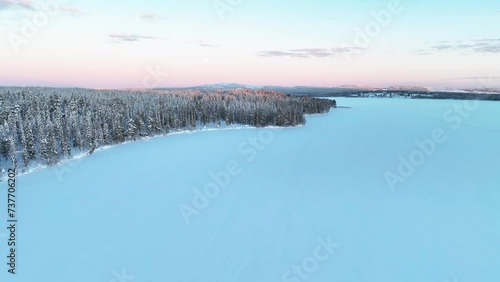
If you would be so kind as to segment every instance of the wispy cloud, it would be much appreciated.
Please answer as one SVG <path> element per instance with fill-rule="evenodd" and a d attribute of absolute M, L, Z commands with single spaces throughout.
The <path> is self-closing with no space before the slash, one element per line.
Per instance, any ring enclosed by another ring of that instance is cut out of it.
<path fill-rule="evenodd" d="M 432 49 L 437 50 L 445 50 L 454 49 L 455 47 L 455 45 L 445 44 L 438 44 L 440 45 L 435 45 L 431 47 Z"/>
<path fill-rule="evenodd" d="M 61 12 L 72 16 L 78 16 L 83 15 L 83 13 L 79 8 L 71 7 L 64 7 L 60 8 L 60 10 Z"/>
<path fill-rule="evenodd" d="M 296 49 L 292 49 L 284 51 L 277 50 L 265 51 L 261 51 L 257 52 L 257 56 L 266 57 L 281 57 L 304 58 L 319 58 L 332 57 L 348 53 L 353 53 L 361 51 L 364 48 L 354 47 L 337 47 L 333 48 L 312 48 Z"/>
<path fill-rule="evenodd" d="M 438 52 L 445 51 L 459 51 L 469 53 L 500 53 L 500 38 L 486 38 L 484 39 L 477 39 L 465 41 L 461 41 L 449 42 L 441 41 L 436 44 L 432 45 L 427 49 L 421 49 L 412 51 L 417 54 L 423 55 L 427 55 Z"/>
<path fill-rule="evenodd" d="M 32 10 L 34 10 L 34 6 L 32 2 L 29 0 L 0 0 L 0 10 L 4 10 L 12 8 L 22 8 Z"/>
<path fill-rule="evenodd" d="M 418 50 L 413 50 L 413 54 L 414 53 L 418 55 L 429 55 L 432 53 L 429 50 L 425 49 L 416 49 Z"/>
<path fill-rule="evenodd" d="M 29 10 L 41 10 L 40 6 L 35 5 L 31 0 L 0 0 L 0 11 L 5 10 L 17 8 Z M 63 14 L 70 15 L 74 16 L 83 15 L 82 11 L 78 8 L 73 7 L 69 7 L 65 6 L 67 7 L 60 7 L 57 12 L 61 12 Z"/>
<path fill-rule="evenodd" d="M 198 40 L 194 41 L 190 41 L 186 42 L 189 44 L 196 45 L 202 47 L 207 47 L 211 48 L 220 47 L 219 45 L 216 45 L 209 43 L 206 42 L 201 40 Z"/>
<path fill-rule="evenodd" d="M 158 20 L 165 20 L 166 18 L 167 17 L 162 17 L 154 13 L 145 13 L 140 16 L 140 19 L 146 21 L 154 22 Z"/>
<path fill-rule="evenodd" d="M 479 42 L 500 42 L 500 38 L 486 38 L 484 39 L 478 39 L 472 40 L 470 41 Z"/>
<path fill-rule="evenodd" d="M 461 77 L 449 79 L 447 80 L 500 80 L 500 77 L 498 76 L 477 76 L 475 77 Z"/>
<path fill-rule="evenodd" d="M 144 39 L 147 40 L 154 40 L 159 39 L 158 37 L 146 36 L 135 34 L 109 34 L 109 38 L 111 39 L 113 43 L 130 42 L 136 42 Z"/>

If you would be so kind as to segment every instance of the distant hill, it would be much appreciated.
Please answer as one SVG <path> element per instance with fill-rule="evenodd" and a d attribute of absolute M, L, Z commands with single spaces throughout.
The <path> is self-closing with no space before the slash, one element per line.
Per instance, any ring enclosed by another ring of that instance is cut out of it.
<path fill-rule="evenodd" d="M 355 88 L 346 88 L 340 87 L 338 88 L 334 87 L 330 88 L 322 87 L 300 86 L 293 87 L 277 86 L 268 86 L 248 85 L 233 83 L 221 83 L 217 84 L 210 84 L 191 87 L 169 88 L 158 88 L 164 90 L 174 90 L 183 89 L 196 90 L 233 89 L 237 89 L 268 90 L 281 92 L 287 94 L 293 95 L 310 96 L 321 96 L 325 97 L 340 93 L 346 92 L 350 92 L 356 90 Z"/>
<path fill-rule="evenodd" d="M 319 97 L 363 97 L 386 98 L 395 98 L 432 99 L 455 99 L 468 100 L 472 99 L 477 100 L 500 100 L 500 89 L 459 89 L 455 90 L 445 89 L 430 89 L 418 86 L 395 86 L 387 88 L 376 88 L 352 85 L 339 87 L 324 87 L 302 86 L 291 87 L 279 86 L 266 86 L 248 85 L 233 83 L 221 83 L 217 84 L 209 84 L 192 87 L 178 88 L 160 88 L 163 90 L 177 90 L 181 89 L 190 90 L 207 90 L 221 89 L 225 90 L 234 89 L 268 90 L 281 92 L 289 95 Z"/>

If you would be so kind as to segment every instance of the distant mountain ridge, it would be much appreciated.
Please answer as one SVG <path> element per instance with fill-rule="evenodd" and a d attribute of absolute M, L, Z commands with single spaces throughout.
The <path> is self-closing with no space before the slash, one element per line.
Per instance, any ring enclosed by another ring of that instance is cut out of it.
<path fill-rule="evenodd" d="M 385 88 L 381 88 L 355 85 L 345 85 L 338 87 L 295 86 L 272 86 L 250 85 L 234 83 L 220 83 L 216 84 L 208 84 L 190 87 L 157 88 L 163 90 L 182 89 L 195 90 L 236 89 L 269 90 L 276 91 L 291 95 L 298 95 L 324 97 L 348 97 L 352 95 L 367 93 L 368 94 L 381 93 L 379 92 L 405 95 L 408 94 L 427 94 L 431 95 L 435 94 L 441 96 L 454 93 L 464 95 L 488 94 L 493 95 L 500 94 L 500 89 L 494 88 L 470 89 L 432 89 L 420 86 L 393 86 Z"/>

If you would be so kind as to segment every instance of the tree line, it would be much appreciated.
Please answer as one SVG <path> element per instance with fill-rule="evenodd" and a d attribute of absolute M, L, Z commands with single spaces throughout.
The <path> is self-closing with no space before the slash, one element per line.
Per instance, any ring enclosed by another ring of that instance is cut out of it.
<path fill-rule="evenodd" d="M 260 127 L 271 126 L 297 126 L 305 123 L 305 114 L 326 113 L 335 105 L 335 101 L 305 97 L 296 97 L 272 91 L 240 89 L 232 90 L 140 90 L 104 90 L 37 88 L 0 88 L 0 150 L 1 164 L 17 167 L 28 168 L 31 163 L 53 165 L 79 152 L 93 153 L 95 149 L 107 145 L 112 145 L 149 136 L 164 134 L 178 130 L 192 130 L 209 124 L 216 126 L 238 124 Z"/>
<path fill-rule="evenodd" d="M 444 92 L 426 91 L 404 90 L 353 90 L 349 91 L 345 91 L 337 93 L 333 93 L 326 95 L 317 95 L 315 96 L 332 97 L 339 97 L 366 98 L 370 97 L 397 98 L 424 99 L 456 100 L 477 100 L 500 101 L 500 94 L 483 93 L 461 92 Z"/>

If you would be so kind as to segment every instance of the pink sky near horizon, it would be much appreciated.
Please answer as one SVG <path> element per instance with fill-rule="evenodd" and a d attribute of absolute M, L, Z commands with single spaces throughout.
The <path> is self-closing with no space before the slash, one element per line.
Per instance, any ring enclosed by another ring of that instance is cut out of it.
<path fill-rule="evenodd" d="M 420 17 L 424 4 L 405 4 L 402 14 L 392 15 L 393 23 L 383 28 L 362 50 L 346 54 L 338 51 L 346 45 L 353 47 L 359 29 L 374 21 L 372 12 L 386 9 L 387 1 L 377 1 L 366 5 L 338 3 L 316 0 L 310 3 L 291 2 L 287 8 L 277 3 L 260 0 L 236 7 L 221 21 L 210 5 L 198 5 L 169 1 L 134 7 L 123 6 L 123 11 L 110 15 L 112 6 L 74 0 L 38 30 L 35 35 L 18 46 L 14 46 L 9 38 L 21 34 L 26 20 L 30 21 L 37 8 L 27 9 L 22 5 L 0 6 L 0 18 L 5 22 L 0 27 L 0 34 L 6 35 L 0 40 L 0 86 L 51 86 L 97 88 L 135 88 L 192 86 L 225 82 L 256 85 L 337 87 L 344 85 L 360 85 L 378 87 L 398 85 L 431 87 L 472 88 L 500 87 L 500 39 L 494 27 L 478 29 L 470 25 L 498 21 L 498 16 L 485 6 L 481 12 L 469 15 L 471 19 L 465 22 L 444 5 L 441 13 L 450 13 L 447 20 L 438 14 L 428 15 L 429 24 L 444 22 L 441 31 L 421 26 Z M 160 74 L 151 74 L 157 68 Z"/>

